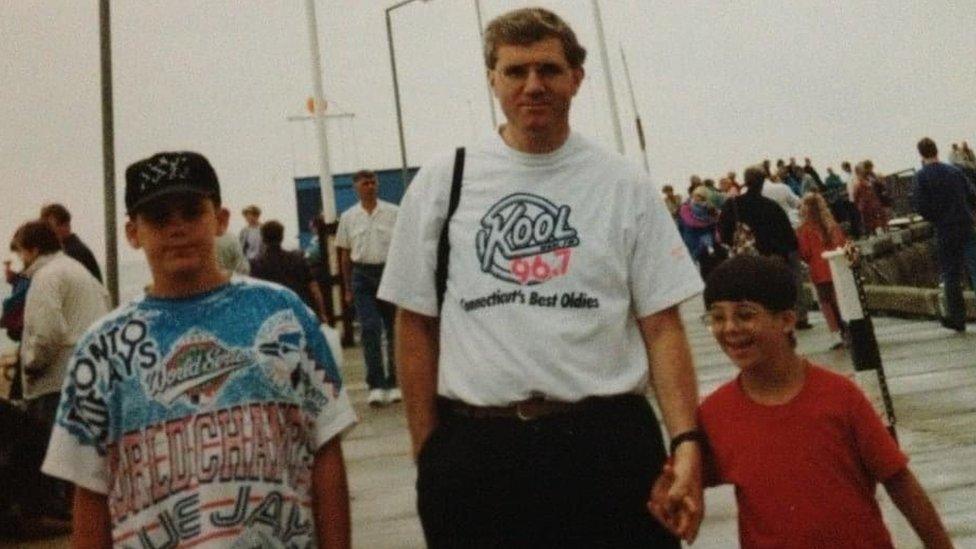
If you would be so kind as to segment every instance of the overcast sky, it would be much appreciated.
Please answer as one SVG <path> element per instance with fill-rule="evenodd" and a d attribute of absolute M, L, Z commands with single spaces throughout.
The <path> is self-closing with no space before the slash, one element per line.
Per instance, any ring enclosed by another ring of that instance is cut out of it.
<path fill-rule="evenodd" d="M 931 135 L 945 151 L 951 141 L 976 142 L 976 8 L 972 1 L 866 0 L 742 0 L 726 1 L 602 0 L 607 41 L 629 159 L 641 162 L 619 50 L 625 49 L 646 131 L 653 179 L 683 188 L 692 172 L 711 177 L 767 157 L 810 156 L 820 170 L 841 160 L 871 158 L 883 173 L 915 166 L 914 144 L 921 135 Z M 287 116 L 301 114 L 312 90 L 304 2 L 299 0 L 114 0 L 112 15 L 117 170 L 120 205 L 125 165 L 160 150 L 193 149 L 208 155 L 219 174 L 235 231 L 241 227 L 240 207 L 253 202 L 284 223 L 288 240 L 295 235 L 295 204 L 292 177 L 316 172 L 315 134 L 309 123 L 286 121 Z M 49 201 L 61 201 L 75 214 L 75 230 L 104 259 L 97 0 L 0 0 L 0 239 L 5 256 L 11 231 Z M 415 2 L 392 13 L 410 164 L 417 164 L 436 152 L 476 139 L 491 127 L 473 0 Z M 329 140 L 334 172 L 398 167 L 399 159 L 391 78 L 383 11 L 393 0 L 317 0 L 326 95 L 333 112 L 355 113 L 355 118 L 330 123 Z M 590 51 L 585 82 L 571 114 L 574 128 L 613 148 L 613 139 L 590 0 L 535 1 L 562 14 Z M 509 0 L 482 0 L 485 21 L 505 11 L 534 3 Z M 121 238 L 122 260 L 136 258 Z"/>

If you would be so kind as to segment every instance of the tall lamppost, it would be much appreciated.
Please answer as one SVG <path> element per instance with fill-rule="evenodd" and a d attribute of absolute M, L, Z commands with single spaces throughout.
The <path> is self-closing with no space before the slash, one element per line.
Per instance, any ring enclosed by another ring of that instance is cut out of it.
<path fill-rule="evenodd" d="M 385 17 L 394 91 L 398 131 L 399 144 L 402 170 L 401 174 L 403 191 L 405 192 L 407 186 L 408 168 L 405 144 L 403 119 L 396 64 L 392 33 L 391 12 L 419 0 L 403 0 L 385 9 Z M 427 2 L 431 0 L 421 0 L 419 1 Z"/>
<path fill-rule="evenodd" d="M 494 106 L 492 89 L 485 78 L 488 95 L 489 110 L 492 124 L 492 130 L 496 132 L 498 125 Z M 474 0 L 478 26 L 482 45 L 484 44 L 484 31 L 481 8 L 480 4 L 480 0 Z"/>
<path fill-rule="evenodd" d="M 598 0 L 592 0 L 592 5 L 593 15 L 595 22 L 601 59 L 603 65 L 612 125 L 617 152 L 624 155 L 624 149 L 623 136 L 619 118 L 616 96 L 612 78 L 609 57 L 607 50 L 601 13 Z"/>
<path fill-rule="evenodd" d="M 112 64 L 111 17 L 110 0 L 99 0 L 101 86 L 103 174 L 106 263 L 106 280 L 113 307 L 119 303 L 116 207 L 115 172 L 114 106 L 112 76 Z"/>
<path fill-rule="evenodd" d="M 333 181 L 328 152 L 326 127 L 324 90 L 323 86 L 321 58 L 318 36 L 318 31 L 315 0 L 306 0 L 306 10 L 310 52 L 310 66 L 314 92 L 313 109 L 318 145 L 317 149 L 320 175 L 320 187 L 323 200 L 323 216 L 326 223 L 330 224 L 337 222 L 337 214 L 334 193 Z"/>

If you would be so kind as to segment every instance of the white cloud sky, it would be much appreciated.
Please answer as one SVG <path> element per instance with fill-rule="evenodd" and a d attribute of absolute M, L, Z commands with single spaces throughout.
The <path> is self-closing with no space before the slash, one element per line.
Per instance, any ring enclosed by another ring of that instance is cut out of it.
<path fill-rule="evenodd" d="M 883 172 L 915 166 L 914 142 L 928 134 L 947 150 L 950 141 L 976 140 L 976 12 L 970 2 L 762 0 L 711 1 L 601 0 L 628 157 L 641 162 L 618 48 L 626 50 L 646 131 L 654 180 L 683 188 L 690 173 L 714 176 L 766 157 L 811 156 L 817 168 L 870 157 Z M 208 155 L 218 171 L 235 230 L 242 225 L 239 208 L 254 201 L 295 235 L 293 176 L 316 171 L 314 131 L 305 123 L 287 123 L 286 116 L 301 113 L 311 89 L 304 2 L 297 0 L 116 0 L 112 2 L 117 175 L 120 209 L 125 165 L 159 150 L 192 149 Z M 5 244 L 17 224 L 35 215 L 43 202 L 62 201 L 75 213 L 75 229 L 103 259 L 102 167 L 97 2 L 0 0 L 0 205 L 0 238 Z M 409 157 L 412 165 L 439 151 L 474 139 L 491 129 L 473 0 L 435 0 L 413 3 L 392 13 Z M 329 133 L 334 171 L 397 167 L 400 163 L 383 11 L 393 0 L 317 0 L 326 93 L 332 107 L 357 115 L 352 121 L 334 122 Z M 590 51 L 588 77 L 573 109 L 573 127 L 612 147 L 613 142 L 590 0 L 537 1 L 566 17 Z M 485 20 L 529 1 L 482 0 Z M 120 240 L 123 260 L 138 257 Z"/>

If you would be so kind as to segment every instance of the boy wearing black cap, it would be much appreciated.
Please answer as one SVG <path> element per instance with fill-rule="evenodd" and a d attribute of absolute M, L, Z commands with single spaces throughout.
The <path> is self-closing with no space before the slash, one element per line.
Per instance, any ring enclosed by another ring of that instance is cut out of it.
<path fill-rule="evenodd" d="M 704 296 L 707 311 L 703 318 L 722 348 L 740 370 L 738 377 L 713 392 L 699 407 L 699 424 L 708 438 L 706 479 L 710 485 L 731 483 L 735 486 L 741 547 L 823 547 L 866 548 L 893 547 L 873 492 L 880 481 L 927 547 L 951 547 L 951 542 L 930 500 L 907 465 L 907 460 L 860 389 L 846 378 L 811 363 L 795 352 L 795 278 L 784 262 L 773 258 L 746 255 L 732 258 L 715 269 L 707 279 Z M 652 495 L 651 510 L 665 522 L 675 526 L 684 512 L 680 507 L 668 509 L 660 491 L 670 482 L 667 467 Z"/>
<path fill-rule="evenodd" d="M 77 346 L 64 384 L 58 418 L 42 471 L 76 483 L 73 546 L 173 547 L 187 545 L 266 547 L 349 547 L 348 491 L 339 435 L 357 421 L 339 377 L 334 334 L 322 332 L 315 316 L 294 293 L 276 285 L 230 276 L 217 265 L 214 240 L 226 230 L 229 214 L 221 205 L 218 180 L 208 160 L 195 152 L 160 153 L 131 165 L 126 172 L 127 240 L 146 254 L 153 280 L 146 295 L 97 322 Z"/>

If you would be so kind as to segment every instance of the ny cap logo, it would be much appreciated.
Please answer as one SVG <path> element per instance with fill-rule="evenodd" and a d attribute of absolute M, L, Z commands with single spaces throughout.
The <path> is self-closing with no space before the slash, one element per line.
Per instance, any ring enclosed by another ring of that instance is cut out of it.
<path fill-rule="evenodd" d="M 181 154 L 175 154 L 173 155 L 160 155 L 154 159 L 154 163 L 146 163 L 138 175 L 140 180 L 140 192 L 145 192 L 158 183 L 163 180 L 169 181 L 186 180 L 189 175 L 190 169 L 187 157 Z"/>

